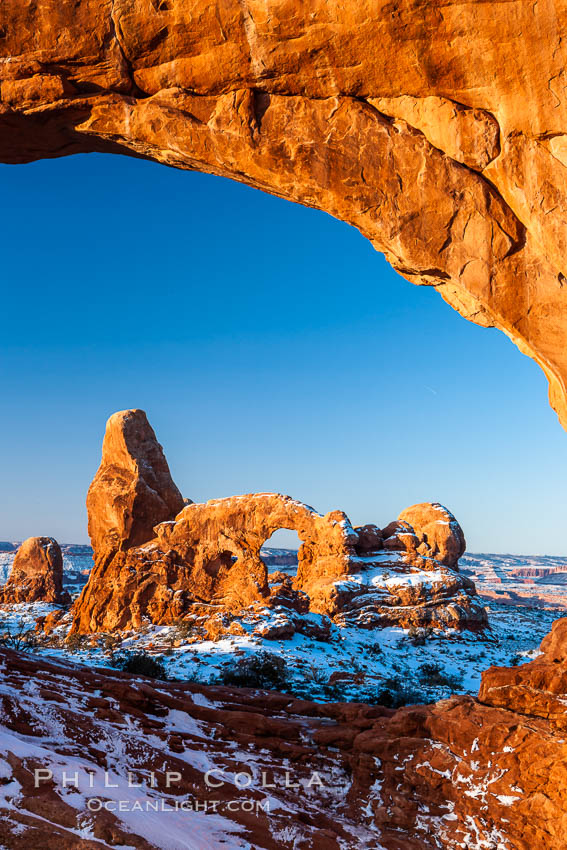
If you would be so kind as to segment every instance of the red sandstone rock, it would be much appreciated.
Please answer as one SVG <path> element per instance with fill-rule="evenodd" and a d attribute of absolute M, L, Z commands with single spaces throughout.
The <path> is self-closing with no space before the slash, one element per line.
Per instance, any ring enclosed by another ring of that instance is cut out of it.
<path fill-rule="evenodd" d="M 402 518 L 382 531 L 372 524 L 355 530 L 342 510 L 320 515 L 312 508 L 288 496 L 271 493 L 252 494 L 183 505 L 176 516 L 149 528 L 151 519 L 168 510 L 180 497 L 172 482 L 165 458 L 143 412 L 118 413 L 109 420 L 103 448 L 103 461 L 88 495 L 89 526 L 97 563 L 75 607 L 73 631 L 83 633 L 140 627 L 145 619 L 163 625 L 184 618 L 200 621 L 200 605 L 210 605 L 236 616 L 256 604 L 305 614 L 305 609 L 364 627 L 397 624 L 481 629 L 486 623 L 486 612 L 476 598 L 473 581 L 453 571 L 464 544 L 464 536 L 454 517 L 440 505 L 420 505 L 407 510 L 417 529 Z M 301 540 L 296 580 L 276 580 L 270 584 L 260 548 L 280 528 L 294 529 Z M 305 628 L 295 616 L 283 613 L 281 623 L 264 627 L 265 636 L 288 636 Z M 391 570 L 405 578 L 380 581 L 376 573 Z"/>
<path fill-rule="evenodd" d="M 554 729 L 567 732 L 566 696 L 567 692 L 567 617 L 554 621 L 552 632 L 545 637 L 541 645 L 542 654 L 532 661 L 519 667 L 505 668 L 492 667 L 483 673 L 479 699 L 483 703 L 528 715 L 545 718 Z"/>
<path fill-rule="evenodd" d="M 355 531 L 358 537 L 356 545 L 356 550 L 358 554 L 372 553 L 380 551 L 383 547 L 383 542 L 384 536 L 382 531 L 374 524 L 366 524 L 368 525 L 356 527 Z"/>
<path fill-rule="evenodd" d="M 36 621 L 35 632 L 41 632 L 47 635 L 51 634 L 56 627 L 60 625 L 63 619 L 71 613 L 62 609 L 58 609 L 58 610 L 51 612 L 44 616 L 39 617 Z"/>
<path fill-rule="evenodd" d="M 144 412 L 140 410 L 129 410 L 116 413 L 108 420 L 103 445 L 101 464 L 87 494 L 88 526 L 96 564 L 109 560 L 115 553 L 148 542 L 154 535 L 153 528 L 158 523 L 172 518 L 183 508 L 184 500 L 172 479 L 166 459 Z"/>
<path fill-rule="evenodd" d="M 0 592 L 0 602 L 5 603 L 34 602 L 39 601 L 60 604 L 67 604 L 71 601 L 68 593 L 63 590 L 63 560 L 61 550 L 57 541 L 48 537 L 34 537 L 26 540 L 17 551 L 8 580 Z"/>
<path fill-rule="evenodd" d="M 240 611 L 248 605 L 269 598 L 267 569 L 260 556 L 261 547 L 274 531 L 282 527 L 296 529 L 303 543 L 299 553 L 298 589 L 306 591 L 319 583 L 338 577 L 348 570 L 352 544 L 357 537 L 343 512 L 334 512 L 323 517 L 301 502 L 278 494 L 253 494 L 188 505 L 178 515 L 175 521 L 161 523 L 154 528 L 158 536 L 144 546 L 135 547 L 97 565 L 84 589 L 78 604 L 73 629 L 80 631 L 107 630 L 141 624 L 145 615 L 153 622 L 171 622 L 185 614 L 193 603 L 214 603 L 229 611 Z M 104 485 L 99 478 L 97 485 L 98 502 L 89 501 L 89 511 L 104 510 Z"/>
<path fill-rule="evenodd" d="M 419 542 L 417 551 L 421 554 L 453 569 L 457 568 L 460 557 L 465 553 L 466 543 L 462 529 L 453 514 L 444 507 L 438 503 L 421 503 L 406 509 L 399 515 L 398 522 L 410 524 Z"/>
<path fill-rule="evenodd" d="M 0 806 L 0 842 L 11 850 L 71 850 L 120 845 L 145 850 L 169 847 L 177 821 L 173 813 L 121 817 L 119 809 L 89 814 L 85 798 L 152 799 L 170 806 L 175 799 L 217 800 L 223 822 L 206 816 L 205 829 L 235 848 L 240 838 L 258 850 L 289 850 L 300 845 L 307 850 L 338 850 L 381 847 L 385 850 L 455 850 L 462 847 L 501 848 L 512 850 L 564 850 L 567 823 L 565 766 L 567 743 L 555 717 L 550 721 L 529 711 L 490 706 L 469 697 L 454 697 L 429 706 L 410 706 L 394 711 L 375 705 L 314 703 L 283 694 L 176 682 L 160 683 L 107 670 L 95 670 L 50 663 L 32 656 L 0 650 L 3 674 L 0 684 L 0 755 L 3 779 Z M 268 795 L 274 802 L 269 812 L 225 806 L 229 800 L 263 801 Z M 229 781 L 214 790 L 206 786 L 204 770 L 211 765 L 220 768 Z M 136 777 L 155 771 L 154 788 L 127 788 L 128 770 Z M 79 770 L 82 796 L 71 786 L 63 787 L 61 769 Z M 34 787 L 34 767 L 53 768 L 54 780 Z M 252 774 L 250 786 L 240 791 L 231 779 L 238 771 Z M 77 838 L 77 825 L 89 819 L 88 837 Z M 510 671 L 503 671 L 500 692 L 510 687 Z M 111 776 L 110 784 L 123 783 L 118 789 L 104 788 L 104 770 Z M 165 788 L 166 773 L 180 775 L 171 788 Z M 548 643 L 560 643 L 566 620 Z M 316 770 L 323 784 L 305 787 Z M 286 770 L 292 782 L 300 782 L 300 792 L 286 784 Z M 273 787 L 261 788 L 262 770 Z M 182 823 L 202 824 L 184 813 Z M 97 781 L 94 790 L 87 785 L 91 773 Z"/>
<path fill-rule="evenodd" d="M 242 0 L 165 2 L 80 0 L 70 5 L 50 0 L 3 0 L 0 9 L 0 160 L 14 163 L 81 152 L 99 151 L 129 153 L 179 167 L 231 177 L 268 192 L 327 211 L 357 227 L 403 276 L 415 283 L 435 286 L 440 295 L 466 318 L 485 326 L 496 326 L 539 363 L 549 379 L 551 402 L 565 423 L 567 373 L 565 260 L 567 192 L 567 103 L 562 87 L 567 51 L 562 35 L 566 13 L 562 3 L 516 3 L 512 15 L 508 5 L 490 0 L 448 5 L 440 0 L 408 0 L 399 8 L 384 0 L 345 3 Z"/>

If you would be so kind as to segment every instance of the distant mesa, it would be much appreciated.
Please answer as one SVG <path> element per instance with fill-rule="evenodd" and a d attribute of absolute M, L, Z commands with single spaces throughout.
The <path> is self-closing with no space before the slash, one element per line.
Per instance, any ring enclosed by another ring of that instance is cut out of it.
<path fill-rule="evenodd" d="M 7 604 L 42 602 L 61 604 L 68 604 L 71 600 L 69 594 L 63 590 L 63 559 L 60 547 L 56 540 L 50 537 L 31 537 L 22 543 L 16 554 L 8 581 L 0 590 L 0 602 Z"/>
<path fill-rule="evenodd" d="M 354 529 L 347 515 L 338 509 L 323 516 L 300 501 L 277 493 L 260 493 L 216 499 L 199 505 L 184 499 L 172 479 L 165 455 L 143 411 L 131 410 L 115 413 L 107 422 L 101 465 L 87 493 L 88 525 L 96 563 L 75 607 L 72 631 L 83 633 L 140 627 L 143 623 L 168 624 L 184 618 L 222 617 L 228 624 L 245 612 L 278 610 L 286 621 L 286 636 L 301 626 L 297 618 L 307 611 L 331 618 L 335 623 L 370 628 L 390 625 L 480 629 L 487 625 L 486 611 L 478 599 L 473 581 L 458 572 L 458 561 L 465 548 L 465 537 L 455 517 L 440 504 L 423 503 L 407 509 L 383 530 L 372 524 Z M 282 528 L 296 531 L 301 541 L 296 576 L 280 572 L 269 574 L 261 549 L 274 532 Z"/>

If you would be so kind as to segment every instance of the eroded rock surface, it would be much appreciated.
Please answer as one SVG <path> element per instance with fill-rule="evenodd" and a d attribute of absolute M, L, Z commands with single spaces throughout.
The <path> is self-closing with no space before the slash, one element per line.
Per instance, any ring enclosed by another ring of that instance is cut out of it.
<path fill-rule="evenodd" d="M 567 732 L 566 694 L 567 690 L 567 617 L 555 621 L 551 633 L 542 641 L 541 648 L 542 654 L 532 661 L 517 668 L 506 668 L 492 667 L 483 674 L 479 698 L 483 703 L 546 719 L 555 730 Z"/>
<path fill-rule="evenodd" d="M 398 518 L 398 522 L 410 525 L 414 531 L 418 540 L 416 549 L 418 553 L 453 569 L 457 569 L 459 560 L 465 552 L 466 543 L 463 531 L 453 514 L 446 508 L 438 503 L 420 503 L 412 506 L 402 511 Z"/>
<path fill-rule="evenodd" d="M 316 703 L 279 693 L 150 680 L 106 670 L 91 670 L 1 650 L 0 766 L 3 774 L 0 807 L 0 842 L 13 850 L 36 847 L 54 850 L 124 846 L 150 850 L 186 840 L 189 829 L 196 846 L 291 850 L 299 844 L 307 850 L 377 850 L 454 850 L 462 847 L 497 848 L 504 850 L 564 850 L 567 821 L 565 777 L 565 705 L 555 698 L 555 711 L 549 719 L 518 698 L 515 678 L 531 667 L 498 670 L 499 707 L 487 700 L 486 685 L 495 678 L 490 670 L 479 699 L 458 696 L 427 706 L 409 706 L 395 711 L 377 705 Z M 549 663 L 565 659 L 564 642 L 567 621 L 560 621 L 548 646 Z M 217 809 L 174 812 L 171 808 L 182 799 L 189 806 L 215 800 Z M 87 810 L 87 800 L 110 801 L 108 809 Z M 63 770 L 77 774 L 77 784 L 63 783 Z M 272 805 L 243 808 L 242 801 L 264 802 L 269 798 Z M 547 685 L 542 678 L 537 691 L 543 699 Z M 35 788 L 35 768 L 53 773 L 43 773 Z M 247 775 L 239 781 L 247 787 L 235 786 L 235 774 Z M 122 810 L 114 803 L 125 799 Z"/>
<path fill-rule="evenodd" d="M 246 0 L 151 2 L 144 0 L 80 0 L 76 2 L 4 0 L 0 9 L 0 159 L 11 164 L 87 151 L 129 152 L 174 166 L 227 176 L 288 199 L 325 210 L 357 227 L 404 277 L 417 284 L 432 285 L 460 314 L 482 325 L 498 327 L 543 368 L 549 380 L 551 402 L 566 424 L 567 345 L 567 293 L 565 264 L 567 231 L 567 100 L 565 89 L 567 7 L 563 3 L 407 1 L 395 7 L 385 0 L 350 3 Z"/>
<path fill-rule="evenodd" d="M 116 413 L 108 420 L 104 437 L 101 464 L 87 494 L 88 528 L 96 565 L 110 560 L 115 553 L 146 542 L 154 536 L 153 528 L 158 523 L 172 518 L 183 508 L 184 500 L 172 479 L 164 453 L 143 410 L 127 410 Z"/>
<path fill-rule="evenodd" d="M 63 559 L 60 547 L 55 538 L 45 537 L 32 537 L 23 542 L 16 554 L 8 580 L 0 590 L 0 603 L 12 604 L 17 603 L 44 602 L 60 604 L 70 603 L 70 596 L 63 588 Z"/>
<path fill-rule="evenodd" d="M 185 505 L 174 518 L 169 518 L 172 505 L 182 506 L 181 496 L 173 484 L 163 452 L 142 411 L 129 411 L 114 415 L 107 424 L 102 464 L 90 489 L 87 503 L 95 566 L 75 608 L 73 631 L 86 633 L 142 626 L 144 620 L 165 625 L 183 618 L 209 622 L 204 631 L 220 637 L 227 615 L 261 616 L 266 607 L 284 612 L 285 623 L 270 627 L 264 637 L 288 637 L 313 624 L 303 624 L 298 616 L 309 611 L 362 627 L 393 625 L 484 628 L 487 614 L 477 598 L 473 581 L 458 573 L 457 562 L 465 547 L 464 535 L 454 516 L 439 504 L 414 505 L 383 530 L 372 524 L 355 529 L 344 512 L 337 510 L 322 516 L 309 506 L 290 497 L 273 493 L 250 494 Z M 260 553 L 264 542 L 279 528 L 296 530 L 301 541 L 296 577 L 270 575 Z M 164 520 L 151 527 L 152 518 Z"/>

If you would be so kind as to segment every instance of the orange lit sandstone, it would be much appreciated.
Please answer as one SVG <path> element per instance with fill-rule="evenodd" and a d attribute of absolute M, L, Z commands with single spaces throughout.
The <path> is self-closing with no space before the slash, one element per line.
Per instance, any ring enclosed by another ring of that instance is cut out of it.
<path fill-rule="evenodd" d="M 147 0 L 79 0 L 71 5 L 54 0 L 3 0 L 0 11 L 0 161 L 15 163 L 88 151 L 120 152 L 157 160 L 173 166 L 227 176 L 288 199 L 324 210 L 356 226 L 404 277 L 417 284 L 432 285 L 462 315 L 482 325 L 498 327 L 543 368 L 549 380 L 551 402 L 566 424 L 567 292 L 564 275 L 567 238 L 567 101 L 565 90 L 567 8 L 564 3 L 405 1 L 400 3 L 276 0 L 251 0 L 151 2 Z"/>
<path fill-rule="evenodd" d="M 70 602 L 69 594 L 63 590 L 63 559 L 60 547 L 55 539 L 48 537 L 32 537 L 23 542 L 16 554 L 8 580 L 0 590 L 0 602 L 12 604 L 18 603 L 43 602 L 65 604 Z"/>
<path fill-rule="evenodd" d="M 383 531 L 372 525 L 354 529 L 345 513 L 337 509 L 323 516 L 304 503 L 277 493 L 248 494 L 186 505 L 172 480 L 163 451 L 143 411 L 131 410 L 114 414 L 107 423 L 101 464 L 87 495 L 89 526 L 96 564 L 75 607 L 73 630 L 84 633 L 138 627 L 146 620 L 155 623 L 172 623 L 181 618 L 214 615 L 206 633 L 220 635 L 218 613 L 240 615 L 250 607 L 280 606 L 302 612 L 308 610 L 365 628 L 391 624 L 469 628 L 484 628 L 487 615 L 477 598 L 473 581 L 458 573 L 458 560 L 465 548 L 464 534 L 454 516 L 440 504 L 420 504 L 409 508 Z M 278 528 L 296 530 L 301 541 L 296 579 L 268 573 L 260 549 Z"/>

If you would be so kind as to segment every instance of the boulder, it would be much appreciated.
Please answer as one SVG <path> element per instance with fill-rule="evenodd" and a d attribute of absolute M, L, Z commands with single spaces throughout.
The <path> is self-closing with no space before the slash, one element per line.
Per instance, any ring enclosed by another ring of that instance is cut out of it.
<path fill-rule="evenodd" d="M 357 553 L 361 555 L 380 551 L 383 547 L 384 536 L 382 530 L 372 523 L 367 525 L 355 527 L 355 531 L 359 539 L 355 545 Z"/>
<path fill-rule="evenodd" d="M 541 654 L 529 663 L 516 667 L 491 667 L 482 674 L 482 682 L 478 699 L 485 704 L 523 714 L 544 718 L 554 728 L 566 734 L 567 730 L 566 696 L 567 692 L 567 617 L 554 621 L 551 632 L 543 640 L 540 647 Z"/>
<path fill-rule="evenodd" d="M 8 581 L 0 591 L 0 601 L 6 604 L 40 602 L 63 604 L 70 604 L 70 596 L 63 588 L 63 560 L 60 546 L 53 537 L 32 537 L 23 542 L 16 553 Z"/>
<path fill-rule="evenodd" d="M 464 554 L 466 547 L 465 537 L 461 527 L 452 513 L 439 503 L 420 503 L 407 508 L 399 515 L 398 522 L 409 524 L 418 540 L 417 551 L 426 557 L 431 558 L 445 566 L 456 569 L 460 558 Z"/>

